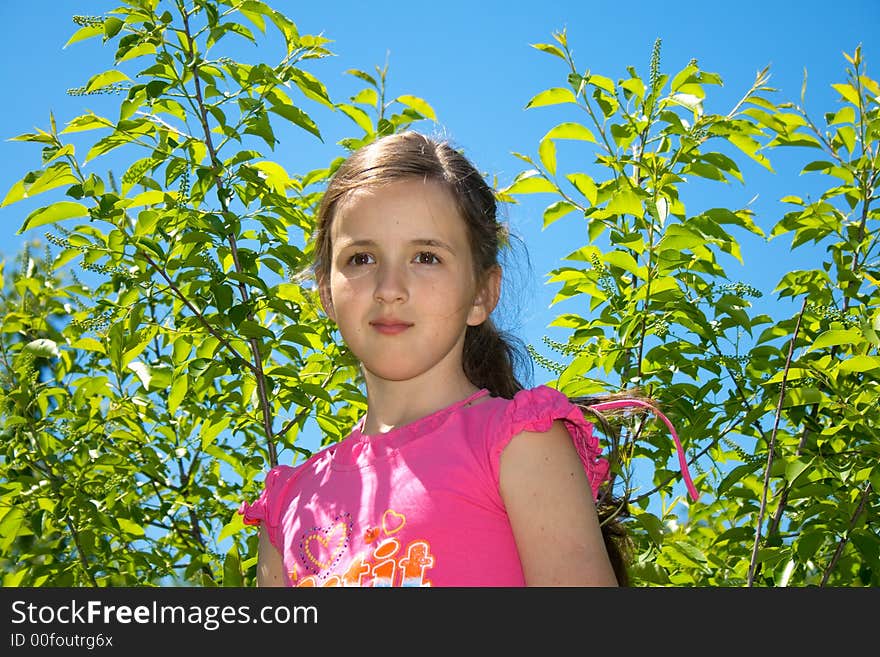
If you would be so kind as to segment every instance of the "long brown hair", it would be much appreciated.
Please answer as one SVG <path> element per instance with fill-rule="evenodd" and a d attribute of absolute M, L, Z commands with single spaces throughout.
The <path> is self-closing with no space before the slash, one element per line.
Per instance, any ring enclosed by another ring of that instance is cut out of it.
<path fill-rule="evenodd" d="M 499 266 L 499 254 L 509 241 L 508 229 L 498 218 L 495 194 L 469 159 L 444 141 L 436 140 L 415 132 L 409 131 L 383 137 L 355 151 L 335 171 L 319 204 L 315 240 L 314 273 L 319 286 L 325 285 L 330 275 L 331 226 L 338 207 L 350 194 L 363 189 L 373 189 L 406 179 L 430 180 L 441 185 L 449 192 L 466 224 L 477 281 L 483 281 L 491 270 Z M 478 326 L 467 326 L 463 353 L 463 366 L 466 376 L 476 387 L 488 389 L 493 396 L 510 399 L 524 387 L 517 376 L 516 369 L 529 361 L 529 356 L 517 339 L 501 331 L 490 318 Z M 624 506 L 601 492 L 598 508 L 604 541 L 619 583 L 627 585 L 628 540 L 624 525 L 619 521 L 625 514 Z"/>

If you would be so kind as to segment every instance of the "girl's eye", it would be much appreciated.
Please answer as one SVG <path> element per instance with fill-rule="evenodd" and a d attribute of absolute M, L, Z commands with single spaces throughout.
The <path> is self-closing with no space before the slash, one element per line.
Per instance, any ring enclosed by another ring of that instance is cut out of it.
<path fill-rule="evenodd" d="M 416 256 L 415 261 L 420 264 L 439 264 L 440 262 L 439 258 L 434 254 L 430 252 L 421 252 Z"/>
<path fill-rule="evenodd" d="M 366 265 L 372 263 L 372 256 L 367 253 L 356 253 L 349 259 L 349 263 L 355 265 Z"/>

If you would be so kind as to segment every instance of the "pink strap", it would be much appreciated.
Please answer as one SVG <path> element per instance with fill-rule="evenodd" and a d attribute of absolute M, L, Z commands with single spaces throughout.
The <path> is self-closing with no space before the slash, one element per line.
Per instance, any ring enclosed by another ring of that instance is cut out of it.
<path fill-rule="evenodd" d="M 664 422 L 671 434 L 676 446 L 681 471 L 690 496 L 694 501 L 698 501 L 699 495 L 693 483 L 688 469 L 684 451 L 679 438 L 671 422 L 665 415 L 652 405 L 644 401 L 633 399 L 622 399 L 597 403 L 587 407 L 598 412 L 609 410 L 638 406 L 649 409 L 651 411 Z"/>

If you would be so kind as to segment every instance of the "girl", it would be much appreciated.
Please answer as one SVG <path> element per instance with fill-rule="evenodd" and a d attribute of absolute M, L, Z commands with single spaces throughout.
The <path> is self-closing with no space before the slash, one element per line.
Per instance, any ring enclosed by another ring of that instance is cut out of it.
<path fill-rule="evenodd" d="M 319 451 L 298 467 L 279 465 L 269 472 L 259 499 L 240 508 L 246 524 L 260 525 L 257 581 L 260 586 L 478 586 L 618 585 L 627 574 L 609 522 L 601 528 L 595 499 L 609 472 L 591 425 L 564 395 L 546 386 L 524 389 L 514 374 L 515 350 L 489 318 L 499 299 L 502 273 L 497 259 L 507 233 L 497 218 L 494 193 L 470 162 L 450 146 L 413 132 L 386 136 L 353 153 L 334 174 L 319 208 L 314 269 L 323 307 L 362 366 L 369 410 L 345 440 Z"/>

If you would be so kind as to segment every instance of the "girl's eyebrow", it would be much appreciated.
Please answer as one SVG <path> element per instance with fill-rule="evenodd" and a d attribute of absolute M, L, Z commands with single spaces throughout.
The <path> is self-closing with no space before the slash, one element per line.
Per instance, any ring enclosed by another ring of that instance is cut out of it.
<path fill-rule="evenodd" d="M 424 246 L 440 248 L 454 254 L 455 252 L 451 245 L 444 241 L 434 238 L 417 238 L 409 241 L 411 245 Z M 338 245 L 340 248 L 345 249 L 353 247 L 374 247 L 378 244 L 375 240 L 369 239 L 356 239 L 358 240 L 345 241 Z"/>
<path fill-rule="evenodd" d="M 412 244 L 422 246 L 437 247 L 454 254 L 455 252 L 451 245 L 444 241 L 431 238 L 425 238 L 421 239 L 416 239 L 411 241 Z"/>

